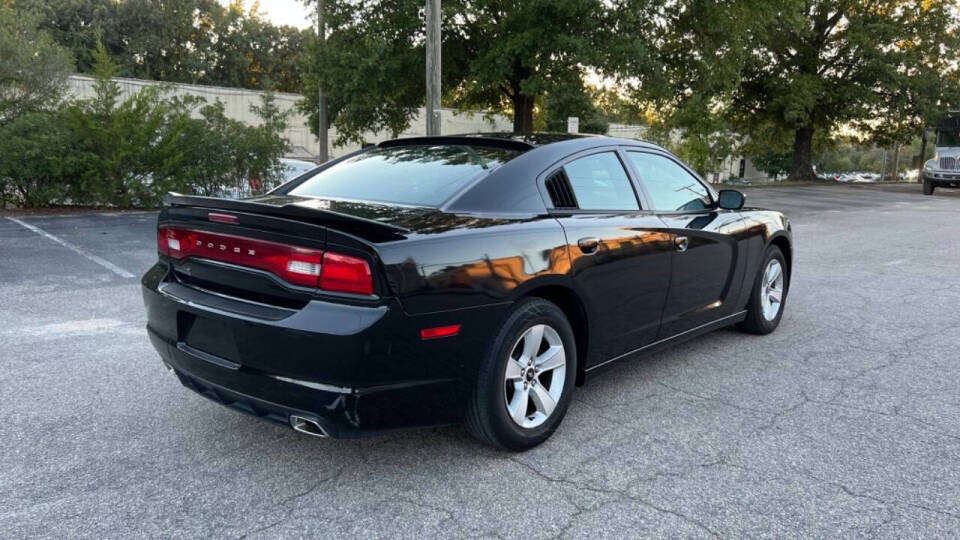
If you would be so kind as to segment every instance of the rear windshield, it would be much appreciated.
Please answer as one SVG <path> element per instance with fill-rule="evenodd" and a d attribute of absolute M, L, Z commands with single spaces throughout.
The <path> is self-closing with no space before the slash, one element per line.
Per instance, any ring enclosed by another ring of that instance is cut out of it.
<path fill-rule="evenodd" d="M 348 199 L 431 207 L 437 207 L 483 172 L 508 161 L 522 152 L 515 150 L 478 146 L 444 145 L 413 145 L 398 147 L 376 148 L 343 161 L 317 174 L 291 190 L 289 194 L 293 195 Z"/>

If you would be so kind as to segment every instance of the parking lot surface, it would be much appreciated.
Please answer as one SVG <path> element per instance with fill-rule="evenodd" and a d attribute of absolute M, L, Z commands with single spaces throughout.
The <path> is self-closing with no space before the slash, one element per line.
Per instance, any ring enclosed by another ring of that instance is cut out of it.
<path fill-rule="evenodd" d="M 155 260 L 155 213 L 0 219 L 0 538 L 47 537 L 407 537 L 422 536 L 515 538 L 661 536 L 684 537 L 960 537 L 960 211 L 960 192 L 944 190 L 926 198 L 915 185 L 774 187 L 746 189 L 748 204 L 783 209 L 795 224 L 794 278 L 780 330 L 765 338 L 722 330 L 645 359 L 625 361 L 578 389 L 566 420 L 548 443 L 523 454 L 502 453 L 475 443 L 461 427 L 429 429 L 362 441 L 320 440 L 226 409 L 184 389 L 163 367 L 147 340 L 138 278 Z"/>

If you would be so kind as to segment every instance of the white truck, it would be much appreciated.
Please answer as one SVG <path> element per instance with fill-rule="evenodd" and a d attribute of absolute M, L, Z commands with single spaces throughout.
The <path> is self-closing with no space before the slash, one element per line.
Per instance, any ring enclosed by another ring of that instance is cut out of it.
<path fill-rule="evenodd" d="M 960 188 L 960 113 L 952 111 L 949 116 L 940 122 L 936 129 L 935 146 L 935 156 L 924 164 L 923 175 L 923 191 L 925 195 L 932 195 L 936 187 L 949 187 Z"/>

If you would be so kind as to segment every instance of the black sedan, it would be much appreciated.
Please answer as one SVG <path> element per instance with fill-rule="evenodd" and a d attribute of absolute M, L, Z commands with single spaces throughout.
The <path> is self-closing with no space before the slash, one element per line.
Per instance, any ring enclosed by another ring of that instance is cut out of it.
<path fill-rule="evenodd" d="M 235 201 L 170 194 L 158 222 L 159 261 L 142 279 L 150 339 L 165 363 L 185 386 L 224 405 L 290 426 L 310 435 L 349 438 L 406 428 L 463 422 L 479 439 L 507 449 L 522 450 L 544 441 L 556 430 L 570 404 L 573 388 L 616 360 L 634 358 L 731 324 L 756 335 L 772 332 L 781 319 L 789 283 L 792 255 L 790 223 L 780 212 L 743 208 L 744 195 L 732 190 L 715 191 L 672 154 L 650 143 L 601 137 L 488 135 L 395 139 L 337 159 L 257 198 Z"/>

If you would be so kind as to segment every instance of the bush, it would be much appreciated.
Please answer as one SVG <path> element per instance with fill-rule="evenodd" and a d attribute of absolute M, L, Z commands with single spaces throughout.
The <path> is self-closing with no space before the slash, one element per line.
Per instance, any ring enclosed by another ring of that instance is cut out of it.
<path fill-rule="evenodd" d="M 60 156 L 67 154 L 69 137 L 57 113 L 28 113 L 17 118 L 0 128 L 0 209 L 9 201 L 22 206 L 46 206 L 64 201 L 68 192 L 68 185 Z"/>
<path fill-rule="evenodd" d="M 0 129 L 0 192 L 5 200 L 21 206 L 44 206 L 56 204 L 126 207 L 157 207 L 167 191 L 215 196 L 232 187 L 243 193 L 262 191 L 279 179 L 282 169 L 279 160 L 288 148 L 281 134 L 286 127 L 286 115 L 279 112 L 270 94 L 266 95 L 262 106 L 253 108 L 263 123 L 255 128 L 225 117 L 223 103 L 206 104 L 203 99 L 171 97 L 165 86 L 148 87 L 126 100 L 119 101 L 119 87 L 111 78 L 115 68 L 101 48 L 94 52 L 97 68 L 96 97 L 70 103 L 60 111 L 30 114 Z"/>

